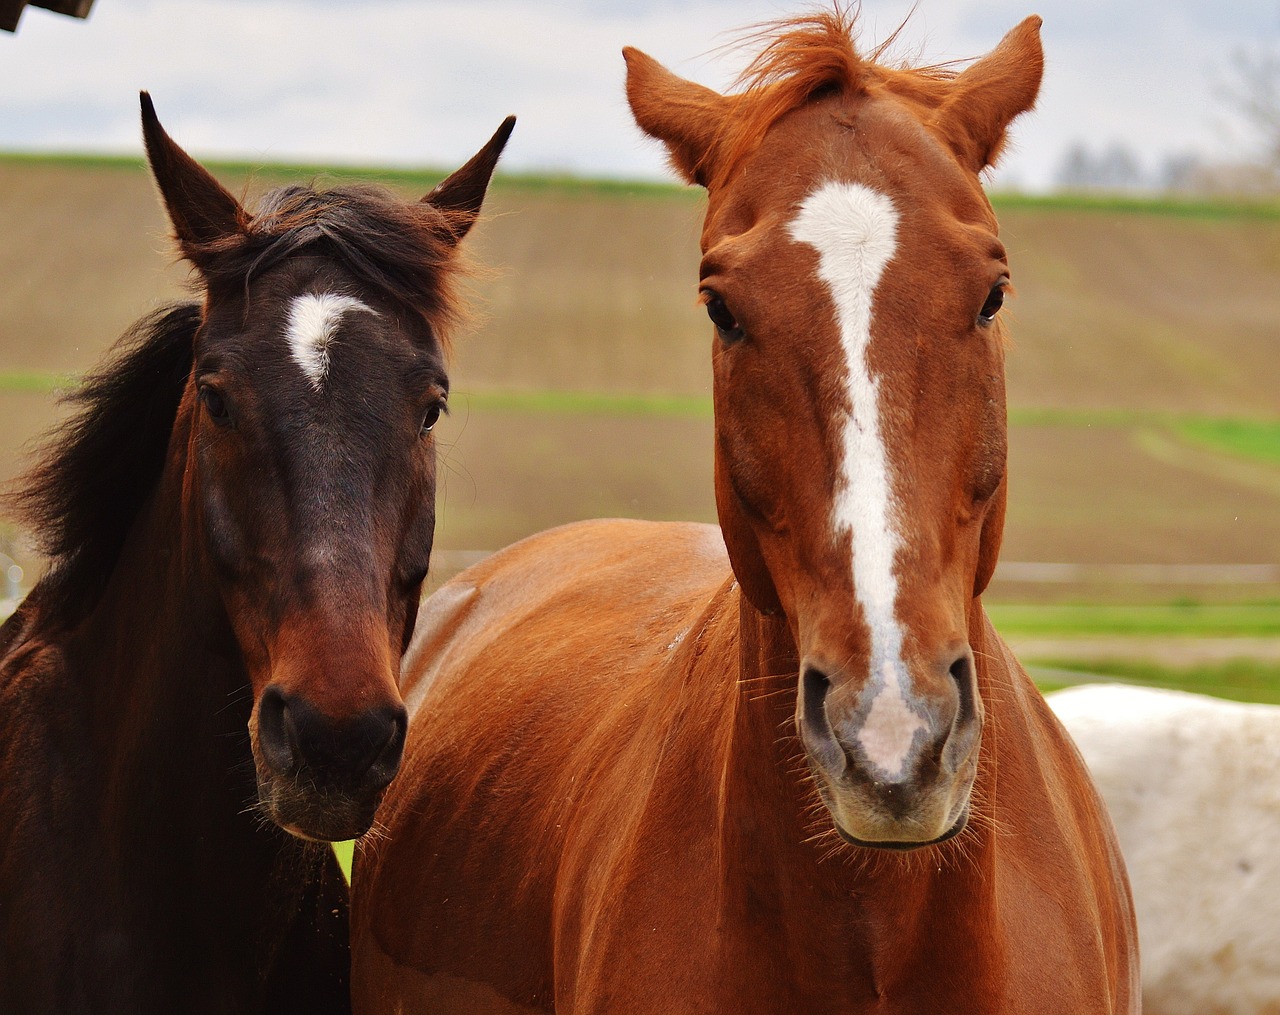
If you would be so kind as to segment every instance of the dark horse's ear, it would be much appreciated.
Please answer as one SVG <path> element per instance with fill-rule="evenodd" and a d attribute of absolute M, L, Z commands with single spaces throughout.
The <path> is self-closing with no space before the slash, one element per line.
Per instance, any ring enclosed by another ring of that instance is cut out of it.
<path fill-rule="evenodd" d="M 634 118 L 641 129 L 666 145 L 673 166 L 688 182 L 706 186 L 715 145 L 732 101 L 715 91 L 680 77 L 643 52 L 632 47 L 625 47 L 622 52 L 627 65 L 626 93 Z"/>
<path fill-rule="evenodd" d="M 451 238 L 456 242 L 464 237 L 478 218 L 487 189 L 498 160 L 514 128 L 516 116 L 508 116 L 490 139 L 467 163 L 444 180 L 421 200 L 448 215 Z"/>
<path fill-rule="evenodd" d="M 1004 145 L 1008 126 L 1020 114 L 1032 108 L 1039 92 L 1044 66 L 1043 51 L 1040 38 L 1041 18 L 1033 15 L 1012 29 L 992 52 L 969 66 L 954 79 L 948 96 L 935 117 L 935 123 L 961 162 L 976 173 L 995 163 Z"/>
<path fill-rule="evenodd" d="M 171 139 L 160 124 L 149 94 L 143 90 L 140 94 L 142 127 L 148 160 L 183 254 L 198 265 L 202 254 L 207 257 L 209 245 L 228 235 L 242 231 L 247 217 L 238 201 Z"/>

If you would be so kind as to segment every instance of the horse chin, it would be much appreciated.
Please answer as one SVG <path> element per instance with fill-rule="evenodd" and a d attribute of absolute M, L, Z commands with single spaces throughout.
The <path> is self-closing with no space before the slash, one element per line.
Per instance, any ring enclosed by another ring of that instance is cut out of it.
<path fill-rule="evenodd" d="M 904 852 L 936 845 L 943 843 L 957 835 L 966 827 L 969 816 L 969 807 L 966 802 L 954 824 L 941 835 L 926 841 L 877 841 L 860 839 L 849 833 L 833 818 L 833 824 L 836 832 L 845 842 L 856 846 L 883 850 Z"/>
<path fill-rule="evenodd" d="M 854 846 L 894 851 L 906 851 L 937 845 L 959 834 L 968 823 L 973 780 L 971 776 L 954 781 L 950 786 L 938 786 L 924 794 L 919 806 L 897 815 L 888 812 L 874 800 L 854 787 L 832 783 L 817 771 L 815 780 L 822 800 L 831 818 L 834 829 L 842 840 Z"/>
<path fill-rule="evenodd" d="M 261 812 L 282 829 L 294 837 L 307 841 L 332 842 L 360 838 L 373 826 L 375 811 L 384 793 L 380 791 L 368 797 L 357 798 L 339 793 L 318 793 L 313 789 L 277 777 L 264 779 L 259 776 L 258 792 Z"/>

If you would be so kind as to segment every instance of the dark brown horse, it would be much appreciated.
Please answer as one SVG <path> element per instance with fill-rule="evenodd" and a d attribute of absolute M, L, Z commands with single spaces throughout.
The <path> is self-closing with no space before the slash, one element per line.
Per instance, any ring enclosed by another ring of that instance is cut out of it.
<path fill-rule="evenodd" d="M 353 1003 L 358 1012 L 762 1013 L 1112 1013 L 1138 1010 L 1136 940 L 1125 872 L 1105 811 L 1071 742 L 985 617 L 980 598 L 996 563 L 1005 506 L 1006 431 L 1001 310 L 1011 271 L 978 176 L 1000 152 L 1008 124 L 1034 102 L 1042 73 L 1038 18 L 1025 20 L 989 55 L 958 74 L 888 68 L 855 52 L 848 17 L 828 13 L 789 23 L 767 41 L 744 93 L 725 96 L 674 76 L 643 54 L 627 50 L 629 100 L 641 127 L 667 144 L 676 168 L 708 189 L 700 289 L 713 326 L 716 486 L 721 527 L 615 521 L 580 524 L 532 537 L 457 577 L 423 606 L 401 684 L 413 717 L 403 768 L 378 813 L 388 838 L 359 848 L 353 882 Z"/>
<path fill-rule="evenodd" d="M 371 188 L 282 188 L 251 213 L 167 137 L 144 93 L 141 113 L 148 156 L 181 250 L 198 272 L 205 299 L 147 317 L 74 397 L 79 407 L 17 491 L 16 504 L 52 556 L 52 567 L 0 633 L 0 1011 L 11 1013 L 331 1012 L 349 1008 L 345 884 L 325 841 L 363 835 L 400 760 L 407 718 L 395 683 L 428 565 L 434 530 L 435 452 L 431 428 L 446 405 L 445 335 L 457 315 L 457 244 L 473 223 L 513 121 L 419 204 Z"/>

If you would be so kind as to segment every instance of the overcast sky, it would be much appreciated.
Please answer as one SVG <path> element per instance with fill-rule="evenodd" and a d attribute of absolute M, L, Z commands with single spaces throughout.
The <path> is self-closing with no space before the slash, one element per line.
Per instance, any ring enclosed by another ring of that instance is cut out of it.
<path fill-rule="evenodd" d="M 470 155 L 509 112 L 520 116 L 503 168 L 640 178 L 666 178 L 662 153 L 633 126 L 623 98 L 621 46 L 636 44 L 684 75 L 724 90 L 742 64 L 741 56 L 713 54 L 732 29 L 805 9 L 805 4 L 762 0 L 98 0 L 87 23 L 29 8 L 16 35 L 0 34 L 0 149 L 139 152 L 136 91 L 150 89 L 163 122 L 179 142 L 199 156 L 452 167 Z M 1096 150 L 1121 141 L 1151 170 L 1168 154 L 1195 153 L 1209 160 L 1240 159 L 1248 154 L 1248 134 L 1230 115 L 1220 93 L 1236 51 L 1264 46 L 1280 51 L 1280 0 L 920 0 L 896 52 L 928 62 L 979 56 L 1030 12 L 1042 14 L 1048 65 L 1039 107 L 1020 121 L 998 180 L 1033 190 L 1049 187 L 1068 144 L 1080 139 Z M 902 0 L 864 0 L 863 37 L 881 40 L 908 14 L 911 4 Z"/>

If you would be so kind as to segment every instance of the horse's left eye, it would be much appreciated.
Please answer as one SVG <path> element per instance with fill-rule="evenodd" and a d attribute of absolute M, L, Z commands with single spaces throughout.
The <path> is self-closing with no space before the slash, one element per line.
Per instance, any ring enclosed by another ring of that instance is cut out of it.
<path fill-rule="evenodd" d="M 447 414 L 447 405 L 443 400 L 432 405 L 427 411 L 420 425 L 420 436 L 424 436 L 430 432 L 436 424 L 442 414 Z"/>
<path fill-rule="evenodd" d="M 979 314 L 978 322 L 983 325 L 988 325 L 992 323 L 1003 304 L 1006 283 L 1002 281 L 991 288 Z"/>

